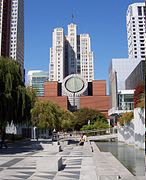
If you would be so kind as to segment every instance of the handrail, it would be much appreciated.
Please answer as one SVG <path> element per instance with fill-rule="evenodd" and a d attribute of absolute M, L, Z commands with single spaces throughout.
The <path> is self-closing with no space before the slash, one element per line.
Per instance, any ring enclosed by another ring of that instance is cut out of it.
<path fill-rule="evenodd" d="M 117 128 L 115 127 L 111 127 L 113 128 L 99 129 L 92 130 L 80 131 L 76 131 L 65 133 L 59 133 L 59 136 L 64 136 L 65 137 L 72 136 L 70 137 L 77 136 L 82 134 L 86 134 L 86 135 L 91 133 L 95 133 L 93 134 L 96 135 L 98 134 L 99 131 L 99 133 L 103 132 L 107 132 L 104 134 L 108 134 L 106 133 L 111 134 L 116 134 L 117 132 Z"/>

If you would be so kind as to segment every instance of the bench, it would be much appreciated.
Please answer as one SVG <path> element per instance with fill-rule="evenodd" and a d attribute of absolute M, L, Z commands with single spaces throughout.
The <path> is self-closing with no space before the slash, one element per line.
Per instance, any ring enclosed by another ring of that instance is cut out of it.
<path fill-rule="evenodd" d="M 61 150 L 61 146 L 56 143 L 53 142 L 53 144 L 41 143 L 40 142 L 41 147 L 42 145 L 43 151 L 52 152 L 52 151 L 55 152 L 60 152 Z"/>

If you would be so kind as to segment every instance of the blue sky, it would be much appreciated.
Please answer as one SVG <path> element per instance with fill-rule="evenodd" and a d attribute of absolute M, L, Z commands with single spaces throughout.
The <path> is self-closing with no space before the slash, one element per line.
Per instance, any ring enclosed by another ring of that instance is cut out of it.
<path fill-rule="evenodd" d="M 137 2 L 144 2 L 144 0 L 25 0 L 25 69 L 27 74 L 28 70 L 48 70 L 49 60 L 49 50 L 52 45 L 52 33 L 54 28 L 59 27 L 63 27 L 67 35 L 67 25 L 72 21 L 71 17 L 74 13 L 74 23 L 77 24 L 77 28 L 78 34 L 85 33 L 89 33 L 91 40 L 91 47 L 94 54 L 94 60 L 95 80 L 107 80 L 108 84 L 108 68 L 112 58 L 123 58 L 127 57 L 128 50 L 127 47 L 126 17 L 126 12 L 128 5 Z"/>

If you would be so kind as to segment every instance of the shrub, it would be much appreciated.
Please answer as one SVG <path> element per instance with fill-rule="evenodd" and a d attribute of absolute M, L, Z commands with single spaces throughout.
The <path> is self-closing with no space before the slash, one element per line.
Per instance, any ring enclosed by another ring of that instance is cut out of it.
<path fill-rule="evenodd" d="M 106 122 L 99 121 L 95 121 L 94 124 L 86 125 L 85 125 L 80 129 L 83 130 L 89 130 L 100 129 L 104 129 L 109 128 L 109 124 Z"/>
<path fill-rule="evenodd" d="M 144 85 L 142 84 L 143 85 L 139 85 L 135 88 L 134 95 L 134 106 L 135 108 L 138 107 L 144 108 L 144 103 L 145 105 L 144 98 Z"/>
<path fill-rule="evenodd" d="M 119 124 L 122 126 L 124 126 L 125 123 L 128 123 L 133 119 L 134 115 L 133 117 L 133 112 L 128 112 L 121 114 L 121 115 L 118 119 Z"/>

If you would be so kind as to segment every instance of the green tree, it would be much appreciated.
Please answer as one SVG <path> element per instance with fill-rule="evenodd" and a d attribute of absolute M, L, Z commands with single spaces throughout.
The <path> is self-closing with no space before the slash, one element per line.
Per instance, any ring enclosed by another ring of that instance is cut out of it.
<path fill-rule="evenodd" d="M 62 118 L 61 122 L 61 126 L 62 130 L 66 131 L 71 130 L 73 130 L 72 123 L 73 122 L 74 122 L 75 117 L 73 113 L 67 110 L 62 110 L 62 113 L 61 120 Z"/>
<path fill-rule="evenodd" d="M 17 61 L 13 60 L 8 58 L 0 57 L 0 126 L 1 128 L 6 127 L 8 123 L 10 124 L 13 122 L 15 124 L 21 123 L 25 122 L 25 121 L 28 116 L 28 112 L 30 112 L 30 110 L 28 106 L 29 97 L 26 89 L 22 80 L 22 77 L 20 67 Z"/>
<path fill-rule="evenodd" d="M 54 127 L 57 131 L 61 129 L 61 112 L 62 112 L 59 106 L 51 102 L 47 101 L 36 101 L 34 106 L 32 110 L 31 111 L 32 119 L 32 123 L 33 125 L 39 127 L 39 128 L 43 128 L 47 129 L 45 128 L 54 129 Z"/>
<path fill-rule="evenodd" d="M 81 129 L 83 125 L 87 125 L 89 120 L 90 120 L 90 124 L 92 124 L 96 121 L 108 122 L 107 121 L 105 116 L 103 116 L 105 115 L 93 109 L 86 108 L 82 108 L 82 109 L 77 110 L 79 111 L 74 112 L 75 118 L 74 122 L 73 123 L 74 129 L 76 130 L 80 130 L 80 127 Z"/>
<path fill-rule="evenodd" d="M 88 130 L 101 129 L 105 129 L 110 127 L 108 123 L 109 122 L 98 121 L 96 121 L 92 124 L 88 125 L 84 125 L 81 129 L 82 130 Z"/>

